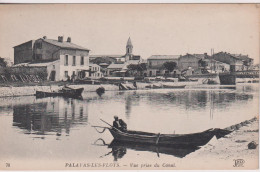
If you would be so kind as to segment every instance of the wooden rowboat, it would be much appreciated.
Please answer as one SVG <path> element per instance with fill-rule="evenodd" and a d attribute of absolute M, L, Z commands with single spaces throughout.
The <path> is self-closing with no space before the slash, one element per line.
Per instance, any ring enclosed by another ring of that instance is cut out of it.
<path fill-rule="evenodd" d="M 165 146 L 169 145 L 173 146 L 190 147 L 195 147 L 202 146 L 206 144 L 215 136 L 218 138 L 224 137 L 226 135 L 232 132 L 228 130 L 216 128 L 217 129 L 209 129 L 202 132 L 187 134 L 160 134 L 138 131 L 129 130 L 125 131 L 122 131 L 114 127 L 105 121 L 101 119 L 99 119 L 111 127 L 107 127 L 97 126 L 93 126 L 99 133 L 103 133 L 106 129 L 108 129 L 116 141 L 135 143 L 142 144 L 158 145 Z M 100 132 L 95 128 L 103 128 L 103 132 Z"/>
<path fill-rule="evenodd" d="M 172 85 L 163 85 L 163 88 L 169 88 L 176 89 L 185 88 L 187 86 L 185 85 L 174 85 L 176 86 Z"/>
<path fill-rule="evenodd" d="M 199 133 L 185 134 L 158 134 L 145 132 L 137 131 L 133 131 L 129 130 L 125 132 L 114 128 L 108 128 L 114 139 L 118 141 L 122 141 L 138 143 L 146 144 L 161 145 L 174 145 L 179 146 L 177 145 L 184 146 L 190 146 L 195 147 L 204 145 L 210 141 L 215 135 L 215 131 L 214 129 L 210 129 Z"/>
<path fill-rule="evenodd" d="M 81 97 L 82 91 L 83 93 L 84 88 L 74 89 L 66 86 L 64 87 L 60 90 L 55 92 L 56 91 L 51 92 L 37 91 L 36 92 L 36 98 L 51 97 L 61 96 L 64 97 L 69 97 L 74 98 Z"/>

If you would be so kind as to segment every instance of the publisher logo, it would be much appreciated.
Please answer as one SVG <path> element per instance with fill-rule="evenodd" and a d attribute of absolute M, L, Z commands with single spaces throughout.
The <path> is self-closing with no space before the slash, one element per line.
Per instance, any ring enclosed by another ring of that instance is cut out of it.
<path fill-rule="evenodd" d="M 236 163 L 232 166 L 235 167 L 245 167 L 243 166 L 245 162 L 244 159 L 234 159 L 234 163 Z"/>

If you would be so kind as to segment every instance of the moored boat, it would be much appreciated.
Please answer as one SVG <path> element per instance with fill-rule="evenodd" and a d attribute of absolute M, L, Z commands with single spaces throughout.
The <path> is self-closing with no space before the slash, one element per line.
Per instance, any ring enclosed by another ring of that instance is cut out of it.
<path fill-rule="evenodd" d="M 136 90 L 136 87 L 132 86 L 132 85 L 120 83 L 119 86 L 119 90 Z"/>
<path fill-rule="evenodd" d="M 71 98 L 77 97 L 81 97 L 82 91 L 83 93 L 84 88 L 81 88 L 75 89 L 65 86 L 60 90 L 51 92 L 37 91 L 36 92 L 36 98 L 51 97 L 61 96 L 66 97 L 73 97 Z"/>
<path fill-rule="evenodd" d="M 115 140 L 122 141 L 139 143 L 146 144 L 161 145 L 190 146 L 195 147 L 204 145 L 210 141 L 215 135 L 215 131 L 214 129 L 210 129 L 202 132 L 189 134 L 163 134 L 157 133 L 159 134 L 145 132 L 128 130 L 129 131 L 124 132 L 113 128 L 108 128 Z"/>
<path fill-rule="evenodd" d="M 163 88 L 171 88 L 175 89 L 184 88 L 187 86 L 185 85 L 163 85 Z"/>

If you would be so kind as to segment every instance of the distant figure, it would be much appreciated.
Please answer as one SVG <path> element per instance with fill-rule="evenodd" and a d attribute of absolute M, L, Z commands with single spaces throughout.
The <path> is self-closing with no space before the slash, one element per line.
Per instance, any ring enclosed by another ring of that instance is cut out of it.
<path fill-rule="evenodd" d="M 137 84 L 134 80 L 133 85 L 137 90 Z"/>
<path fill-rule="evenodd" d="M 68 74 L 67 78 L 67 82 L 68 82 L 72 81 L 70 80 L 70 76 Z"/>
<path fill-rule="evenodd" d="M 71 82 L 73 82 L 73 84 L 76 78 L 76 76 L 74 72 L 71 77 Z"/>
<path fill-rule="evenodd" d="M 126 131 L 127 129 L 127 125 L 123 120 L 118 118 L 118 116 L 114 116 L 114 118 L 113 127 L 118 129 L 122 131 Z"/>

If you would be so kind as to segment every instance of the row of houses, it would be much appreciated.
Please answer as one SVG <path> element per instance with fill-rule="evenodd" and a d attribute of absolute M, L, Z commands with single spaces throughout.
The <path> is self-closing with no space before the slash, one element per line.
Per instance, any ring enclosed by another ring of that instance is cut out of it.
<path fill-rule="evenodd" d="M 180 74 L 185 71 L 191 72 L 189 74 L 215 73 L 219 73 L 229 71 L 233 72 L 234 71 L 239 71 L 248 70 L 253 67 L 254 60 L 247 55 L 237 54 L 232 54 L 225 52 L 220 52 L 210 56 L 206 53 L 202 54 L 197 54 L 175 55 L 153 55 L 147 59 L 147 76 L 156 76 L 161 75 L 159 76 L 165 75 L 170 73 L 163 65 L 167 62 L 173 62 L 176 64 L 176 68 L 171 72 L 174 74 Z"/>
<path fill-rule="evenodd" d="M 53 39 L 49 39 L 45 36 L 36 40 L 32 40 L 18 45 L 14 47 L 14 63 L 13 68 L 22 68 L 26 67 L 31 68 L 44 68 L 47 73 L 47 79 L 53 81 L 67 80 L 69 78 L 77 78 L 82 79 L 87 77 L 94 78 L 100 78 L 106 76 L 130 76 L 137 75 L 138 71 L 129 70 L 129 66 L 141 66 L 142 75 L 147 76 L 161 76 L 170 74 L 179 75 L 186 71 L 186 72 L 190 74 L 208 72 L 212 72 L 216 73 L 227 71 L 233 71 L 248 70 L 253 64 L 253 59 L 248 57 L 248 55 L 236 54 L 232 54 L 224 52 L 220 52 L 212 55 L 211 56 L 206 53 L 202 54 L 170 55 L 152 55 L 146 60 L 142 59 L 140 55 L 133 55 L 133 45 L 130 37 L 127 41 L 125 54 L 111 55 L 90 55 L 90 49 L 72 43 L 71 36 L 64 40 L 63 36 L 59 36 L 57 40 Z M 174 62 L 175 64 L 174 70 L 170 71 L 164 67 L 166 62 Z"/>
<path fill-rule="evenodd" d="M 47 71 L 47 79 L 53 81 L 57 81 L 70 79 L 75 78 L 81 79 L 89 77 L 92 78 L 100 78 L 106 76 L 124 76 L 127 71 L 127 66 L 131 64 L 139 64 L 142 60 L 140 55 L 133 55 L 133 47 L 130 37 L 128 40 L 126 46 L 126 53 L 121 55 L 89 55 L 90 50 L 84 47 L 77 45 L 73 43 L 71 37 L 68 37 L 67 40 L 64 40 L 63 36 L 59 36 L 57 40 L 53 39 L 49 39 L 45 36 L 36 40 L 32 40 L 18 45 L 14 47 L 14 64 L 12 68 L 44 68 L 43 71 Z"/>

